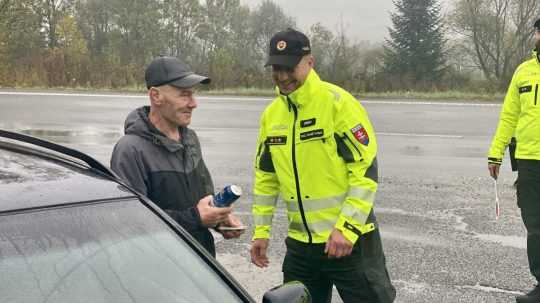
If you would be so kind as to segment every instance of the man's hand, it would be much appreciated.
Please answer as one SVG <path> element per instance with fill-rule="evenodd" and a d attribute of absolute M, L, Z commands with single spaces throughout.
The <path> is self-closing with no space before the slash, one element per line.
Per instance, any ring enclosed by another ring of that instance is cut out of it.
<path fill-rule="evenodd" d="M 490 163 L 488 163 L 488 169 L 492 178 L 497 180 L 499 173 L 500 164 Z"/>
<path fill-rule="evenodd" d="M 250 249 L 251 255 L 251 261 L 257 266 L 263 268 L 268 266 L 269 262 L 266 252 L 269 244 L 269 240 L 267 239 L 256 239 L 252 242 L 251 251 Z"/>
<path fill-rule="evenodd" d="M 209 195 L 205 197 L 198 202 L 197 207 L 203 226 L 209 227 L 213 227 L 222 222 L 226 220 L 232 211 L 232 207 L 220 208 L 214 207 L 212 203 L 212 196 Z"/>
<path fill-rule="evenodd" d="M 351 254 L 353 248 L 353 244 L 347 239 L 343 235 L 340 230 L 334 229 L 331 234 L 326 244 L 325 249 L 325 253 L 327 253 L 328 257 L 332 257 L 339 258 L 347 256 Z"/>
<path fill-rule="evenodd" d="M 226 220 L 221 223 L 220 224 L 216 230 L 222 234 L 225 239 L 230 239 L 239 237 L 244 233 L 245 229 L 241 230 L 220 230 L 219 226 L 220 227 L 243 227 L 242 223 L 237 217 L 232 214 L 230 214 L 227 218 Z"/>

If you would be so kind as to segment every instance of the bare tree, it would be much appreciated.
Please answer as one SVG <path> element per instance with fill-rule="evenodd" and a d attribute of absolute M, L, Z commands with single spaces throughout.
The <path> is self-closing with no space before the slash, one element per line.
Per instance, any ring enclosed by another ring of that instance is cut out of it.
<path fill-rule="evenodd" d="M 0 0 L 0 16 L 2 16 L 7 10 L 11 0 Z"/>
<path fill-rule="evenodd" d="M 58 46 L 58 39 L 56 31 L 58 23 L 63 19 L 65 13 L 73 3 L 73 1 L 67 0 L 42 0 L 36 2 L 36 8 L 40 13 L 42 17 L 43 21 L 43 26 L 46 32 L 47 36 L 47 43 L 49 48 L 52 49 Z"/>
<path fill-rule="evenodd" d="M 165 25 L 165 30 L 167 34 L 167 42 L 170 55 L 187 57 L 191 56 L 196 50 L 194 47 L 196 43 L 195 39 L 198 31 L 203 21 L 202 10 L 200 3 L 196 0 L 165 0 L 164 3 L 163 14 L 163 18 Z"/>
<path fill-rule="evenodd" d="M 540 13 L 540 2 L 536 0 L 457 0 L 451 16 L 452 29 L 458 34 L 466 38 L 469 49 L 474 55 L 474 60 L 487 79 L 493 82 L 505 83 L 510 79 L 517 64 L 527 57 L 532 45 L 531 41 L 533 30 L 532 25 L 535 19 Z"/>

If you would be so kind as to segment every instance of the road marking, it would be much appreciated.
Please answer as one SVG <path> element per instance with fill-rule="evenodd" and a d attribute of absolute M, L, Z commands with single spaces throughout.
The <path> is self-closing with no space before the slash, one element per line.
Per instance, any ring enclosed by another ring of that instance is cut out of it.
<path fill-rule="evenodd" d="M 433 134 L 425 134 L 405 133 L 392 133 L 380 132 L 376 132 L 376 135 L 383 136 L 389 136 L 410 137 L 429 137 L 442 138 L 459 139 L 464 138 L 464 136 L 458 135 L 453 135 Z"/>
<path fill-rule="evenodd" d="M 409 137 L 423 137 L 434 138 L 457 139 L 461 139 L 465 137 L 461 135 L 455 135 L 433 134 L 426 134 L 404 133 L 395 133 L 381 132 L 377 132 L 376 135 L 381 136 Z M 200 127 L 196 125 L 191 126 L 197 131 L 233 131 L 235 132 L 240 131 L 255 132 L 259 130 L 256 128 L 251 128 L 247 127 L 243 128 L 235 127 Z"/>
<path fill-rule="evenodd" d="M 477 103 L 455 102 L 437 102 L 415 101 L 395 101 L 389 100 L 385 101 L 381 100 L 362 100 L 361 104 L 402 105 L 424 105 L 470 107 L 499 107 L 502 105 L 498 103 Z M 137 95 L 129 94 L 102 94 L 80 93 L 59 93 L 37 92 L 22 92 L 0 91 L 0 95 L 38 96 L 50 96 L 73 97 L 93 97 L 116 98 L 147 98 L 146 94 Z M 269 102 L 274 98 L 266 97 L 239 97 L 217 96 L 209 96 L 199 95 L 196 99 L 205 100 L 254 101 L 264 101 Z"/>
<path fill-rule="evenodd" d="M 9 92 L 1 91 L 0 95 L 9 95 L 32 96 L 57 96 L 80 97 L 95 97 L 118 98 L 147 98 L 147 95 L 132 95 L 110 94 L 93 94 L 71 93 L 55 93 L 33 92 Z"/>
<path fill-rule="evenodd" d="M 371 100 L 367 100 L 365 101 L 361 101 L 362 104 L 378 104 L 401 105 L 428 105 L 451 106 L 475 107 L 499 107 L 502 105 L 499 103 L 483 103 L 449 102 L 441 102 L 433 101 L 435 102 L 419 101 L 393 101 Z"/>
<path fill-rule="evenodd" d="M 476 285 L 472 286 L 467 285 L 463 286 L 458 286 L 456 287 L 461 288 L 475 290 L 490 293 L 501 293 L 515 295 L 523 295 L 523 293 L 518 291 L 509 290 L 488 286 L 482 285 L 478 283 Z"/>

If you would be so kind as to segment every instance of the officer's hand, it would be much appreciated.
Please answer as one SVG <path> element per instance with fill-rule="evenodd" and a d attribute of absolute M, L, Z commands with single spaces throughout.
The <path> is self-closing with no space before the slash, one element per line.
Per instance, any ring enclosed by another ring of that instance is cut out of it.
<path fill-rule="evenodd" d="M 267 239 L 256 239 L 252 242 L 251 251 L 251 261 L 257 266 L 263 268 L 268 266 L 269 262 L 269 260 L 266 253 L 269 244 L 269 240 Z"/>
<path fill-rule="evenodd" d="M 232 210 L 232 207 L 220 208 L 214 207 L 212 203 L 212 196 L 206 196 L 198 202 L 197 206 L 201 220 L 203 226 L 209 227 L 213 227 L 222 222 L 226 220 Z"/>
<path fill-rule="evenodd" d="M 488 169 L 492 178 L 497 180 L 499 173 L 500 164 L 490 163 L 488 163 Z"/>
<path fill-rule="evenodd" d="M 225 239 L 230 239 L 239 237 L 244 233 L 245 229 L 237 230 L 221 230 L 220 227 L 222 227 L 245 228 L 242 223 L 237 217 L 232 214 L 230 214 L 224 222 L 220 223 L 220 225 L 215 229 L 222 234 Z"/>
<path fill-rule="evenodd" d="M 351 254 L 353 248 L 353 244 L 347 239 L 343 235 L 340 230 L 334 229 L 331 234 L 326 244 L 325 251 L 328 255 L 328 257 L 332 257 L 339 258 L 347 256 Z"/>

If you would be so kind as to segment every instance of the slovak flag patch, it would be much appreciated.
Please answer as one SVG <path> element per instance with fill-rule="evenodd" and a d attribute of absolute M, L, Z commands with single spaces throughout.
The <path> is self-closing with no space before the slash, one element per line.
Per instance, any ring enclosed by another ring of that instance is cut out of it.
<path fill-rule="evenodd" d="M 360 124 L 358 124 L 358 125 L 351 129 L 351 131 L 353 134 L 356 140 L 358 141 L 362 144 L 367 146 L 369 143 L 369 137 L 366 129 Z"/>

